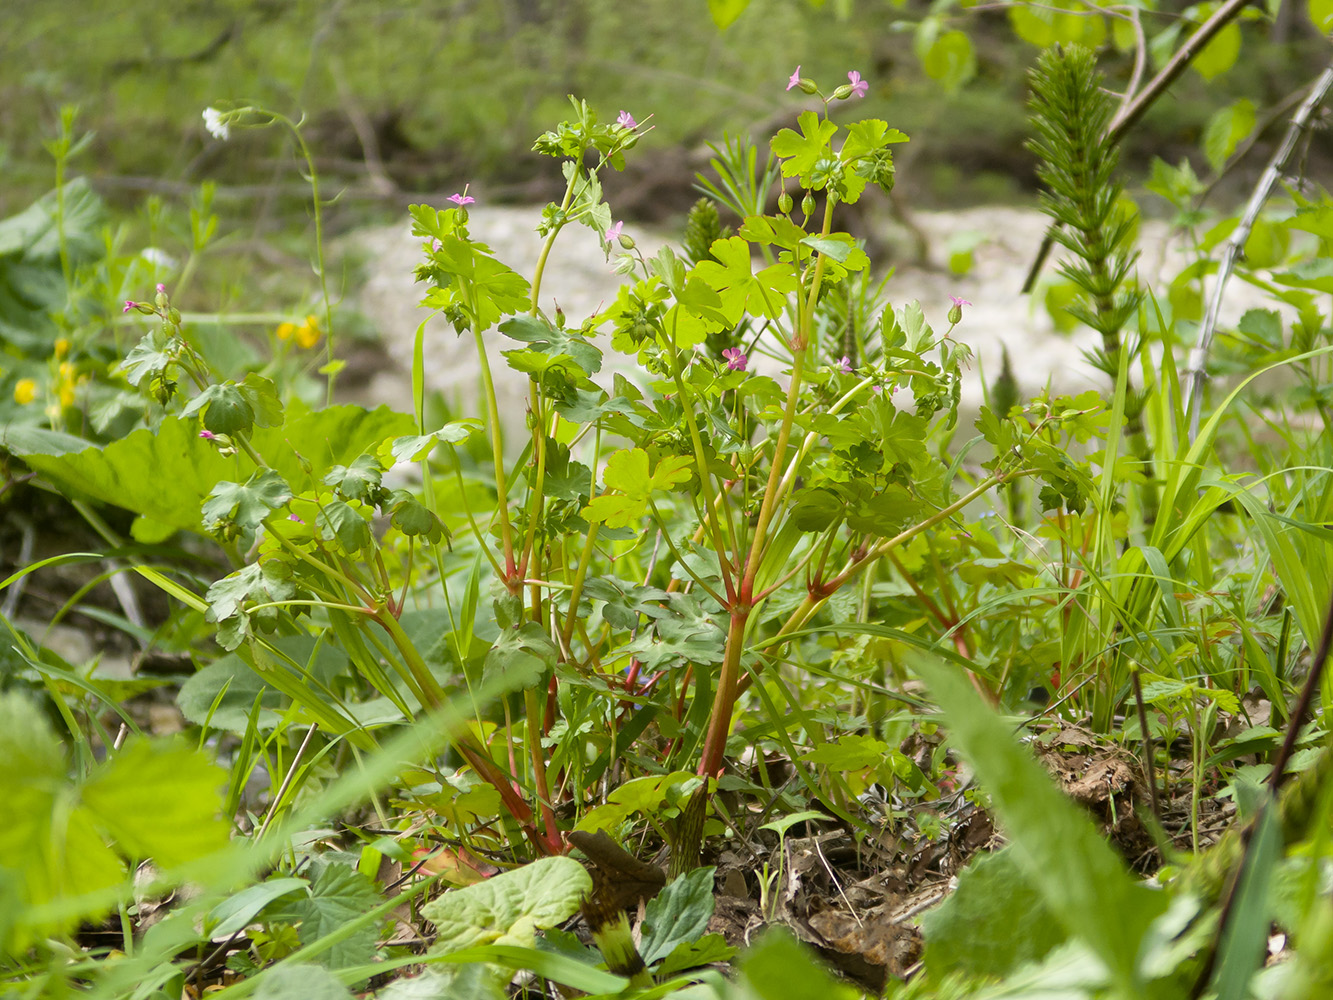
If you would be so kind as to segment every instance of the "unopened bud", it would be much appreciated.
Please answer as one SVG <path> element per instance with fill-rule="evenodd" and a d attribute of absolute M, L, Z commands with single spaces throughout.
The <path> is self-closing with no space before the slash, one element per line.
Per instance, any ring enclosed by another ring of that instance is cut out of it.
<path fill-rule="evenodd" d="M 788 214 L 792 211 L 793 205 L 793 198 L 788 192 L 784 191 L 779 195 L 778 202 L 778 208 L 784 214 Z"/>
<path fill-rule="evenodd" d="M 797 85 L 805 94 L 812 95 L 818 93 L 818 86 L 814 81 L 807 78 L 800 78 Z"/>
<path fill-rule="evenodd" d="M 951 306 L 947 316 L 948 321 L 951 325 L 955 325 L 961 321 L 962 315 L 962 306 L 955 304 Z"/>
<path fill-rule="evenodd" d="M 618 238 L 619 245 L 626 250 L 633 250 L 636 246 L 635 240 L 630 236 L 626 234 L 622 234 Z"/>
<path fill-rule="evenodd" d="M 801 206 L 802 213 L 806 216 L 813 215 L 816 209 L 816 203 L 813 194 L 807 191 L 802 201 Z"/>

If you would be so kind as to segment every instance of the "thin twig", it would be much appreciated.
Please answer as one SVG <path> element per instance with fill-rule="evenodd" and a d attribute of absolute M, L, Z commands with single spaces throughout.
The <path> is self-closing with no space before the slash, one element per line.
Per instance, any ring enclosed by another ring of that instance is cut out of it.
<path fill-rule="evenodd" d="M 1204 385 L 1206 378 L 1206 361 L 1219 316 L 1225 285 L 1263 207 L 1272 192 L 1314 111 L 1323 101 L 1333 83 L 1333 63 L 1330 63 L 1311 86 L 1307 97 L 1291 121 L 1281 144 L 1271 159 L 1251 197 L 1239 224 L 1226 241 L 1216 280 L 1203 322 L 1199 329 L 1195 345 L 1189 355 L 1186 371 L 1189 376 L 1186 411 L 1188 415 L 1188 438 L 1192 445 L 1198 434 Z"/>
<path fill-rule="evenodd" d="M 1148 727 L 1141 682 L 1138 667 L 1131 668 L 1131 679 L 1137 706 L 1137 710 L 1144 749 L 1144 768 L 1149 787 L 1152 812 L 1159 827 L 1164 825 L 1158 795 L 1155 773 L 1155 749 L 1153 739 Z"/>
<path fill-rule="evenodd" d="M 295 774 L 312 739 L 318 729 L 318 723 L 312 723 L 293 760 L 276 795 L 271 803 L 264 820 L 254 839 L 256 843 L 261 841 L 289 787 L 294 779 Z"/>

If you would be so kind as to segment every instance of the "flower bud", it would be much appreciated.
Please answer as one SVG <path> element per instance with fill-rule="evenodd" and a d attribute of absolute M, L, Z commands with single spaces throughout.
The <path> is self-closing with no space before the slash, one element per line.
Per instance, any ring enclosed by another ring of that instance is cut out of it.
<path fill-rule="evenodd" d="M 738 453 L 741 462 L 742 468 L 747 468 L 754 462 L 754 448 L 748 443 L 742 445 Z"/>
<path fill-rule="evenodd" d="M 633 250 L 636 246 L 634 239 L 630 236 L 626 234 L 622 234 L 618 238 L 619 245 L 626 250 Z"/>
<path fill-rule="evenodd" d="M 955 325 L 961 321 L 962 315 L 962 306 L 955 304 L 951 306 L 947 315 L 948 321 L 951 325 Z"/>
<path fill-rule="evenodd" d="M 831 100 L 841 100 L 846 99 L 852 95 L 852 86 L 849 84 L 844 84 L 835 89 L 831 96 Z"/>
<path fill-rule="evenodd" d="M 788 214 L 792 211 L 793 205 L 793 198 L 788 192 L 784 191 L 779 195 L 778 202 L 778 209 L 784 214 Z"/>
<path fill-rule="evenodd" d="M 798 82 L 798 86 L 805 94 L 812 95 L 818 93 L 818 86 L 814 81 L 807 78 L 801 78 Z"/>
<path fill-rule="evenodd" d="M 812 216 L 816 209 L 816 203 L 813 194 L 808 190 L 802 200 L 801 207 L 802 213 L 806 216 Z"/>

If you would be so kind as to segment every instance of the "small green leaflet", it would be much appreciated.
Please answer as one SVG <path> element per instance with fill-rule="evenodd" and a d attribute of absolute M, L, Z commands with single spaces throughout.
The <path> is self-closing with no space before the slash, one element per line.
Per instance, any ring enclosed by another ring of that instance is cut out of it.
<path fill-rule="evenodd" d="M 751 246 L 739 236 L 716 240 L 711 247 L 711 254 L 717 259 L 701 261 L 691 272 L 719 294 L 721 310 L 729 323 L 736 324 L 745 313 L 770 317 L 778 315 L 784 306 L 787 294 L 796 290 L 797 280 L 793 265 L 786 263 L 775 264 L 752 274 Z"/>
<path fill-rule="evenodd" d="M 810 247 L 836 261 L 849 271 L 857 271 L 865 269 L 870 263 L 869 258 L 850 235 L 845 233 L 834 233 L 824 237 L 808 236 L 802 239 L 801 243 Z"/>
<path fill-rule="evenodd" d="M 219 624 L 217 639 L 224 649 L 235 650 L 251 633 L 251 617 L 264 632 L 276 628 L 279 614 L 278 607 L 267 607 L 252 613 L 245 609 L 248 603 L 265 604 L 288 601 L 297 595 L 298 589 L 289 578 L 290 568 L 276 559 L 250 564 L 214 583 L 205 594 L 209 605 L 205 620 Z"/>
<path fill-rule="evenodd" d="M 379 489 L 384 470 L 374 456 L 363 454 L 354 460 L 350 466 L 336 465 L 324 476 L 323 482 L 337 490 L 345 499 L 367 500 Z"/>
<path fill-rule="evenodd" d="M 591 522 L 605 523 L 609 527 L 626 527 L 643 517 L 647 510 L 650 496 L 655 491 L 668 491 L 692 478 L 689 457 L 674 455 L 665 456 L 650 477 L 648 454 L 640 448 L 617 451 L 609 458 L 604 474 L 604 484 L 609 492 L 594 498 L 580 513 Z"/>
<path fill-rule="evenodd" d="M 212 532 L 225 525 L 235 525 L 243 529 L 252 529 L 258 526 L 269 513 L 292 499 L 292 492 L 284 479 L 276 472 L 270 469 L 257 470 L 244 484 L 223 481 L 216 484 L 201 506 L 205 528 Z"/>
<path fill-rule="evenodd" d="M 602 351 L 579 335 L 554 326 L 539 318 L 531 316 L 515 316 L 499 326 L 500 332 L 513 339 L 528 344 L 533 352 L 554 359 L 567 357 L 586 375 L 596 374 L 601 368 Z"/>
<path fill-rule="evenodd" d="M 871 736 L 854 734 L 841 737 L 834 743 L 827 743 L 804 755 L 802 759 L 809 762 L 822 764 L 839 771 L 855 771 L 882 764 L 892 752 L 889 745 Z"/>
<path fill-rule="evenodd" d="M 264 427 L 275 426 L 282 422 L 283 408 L 272 380 L 251 372 L 240 384 L 231 381 L 210 385 L 190 402 L 181 413 L 187 418 L 203 410 L 203 422 L 206 429 L 216 434 L 230 434 L 249 431 L 254 426 Z"/>
<path fill-rule="evenodd" d="M 407 461 L 417 462 L 425 459 L 439 443 L 454 444 L 462 442 L 483 424 L 477 418 L 464 418 L 449 422 L 437 430 L 428 434 L 399 437 L 381 444 L 376 452 L 385 466 Z"/>
<path fill-rule="evenodd" d="M 781 170 L 784 177 L 810 174 L 820 159 L 828 155 L 829 142 L 839 129 L 835 124 L 826 120 L 821 121 L 815 111 L 805 111 L 798 118 L 801 135 L 790 129 L 783 129 L 770 141 L 773 153 L 784 160 Z"/>

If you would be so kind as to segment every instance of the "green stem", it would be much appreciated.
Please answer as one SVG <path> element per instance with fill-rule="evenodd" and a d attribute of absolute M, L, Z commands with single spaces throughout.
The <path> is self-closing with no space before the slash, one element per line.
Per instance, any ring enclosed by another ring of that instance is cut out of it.
<path fill-rule="evenodd" d="M 388 633 L 412 675 L 418 690 L 414 692 L 423 706 L 430 710 L 438 709 L 446 700 L 446 694 L 432 673 L 414 644 L 404 631 L 396 616 L 388 608 L 380 607 L 375 611 L 375 619 Z"/>
<path fill-rule="evenodd" d="M 329 297 L 325 264 L 322 216 L 322 204 L 320 196 L 318 174 L 312 155 L 297 123 L 283 115 L 270 112 L 275 120 L 281 122 L 292 132 L 306 165 L 312 193 L 315 240 L 316 269 L 319 279 L 325 314 L 327 376 L 326 403 L 332 405 L 337 372 L 334 362 L 334 331 L 331 302 Z"/>
<path fill-rule="evenodd" d="M 553 225 L 544 242 L 534 270 L 533 282 L 531 286 L 530 315 L 535 316 L 539 313 L 539 295 L 545 268 L 551 249 L 563 226 L 563 222 Z M 580 179 L 582 168 L 576 164 L 576 169 L 568 182 L 564 196 L 560 206 L 560 212 L 562 216 L 568 209 L 573 199 L 576 183 Z"/>
<path fill-rule="evenodd" d="M 713 478 L 708 466 L 695 413 L 694 397 L 689 391 L 683 378 L 683 372 L 675 342 L 674 328 L 667 352 L 692 444 L 696 465 L 701 487 L 709 488 L 725 503 L 725 491 L 713 487 Z M 737 598 L 732 562 L 727 555 L 716 510 L 713 504 L 705 500 L 705 521 L 719 561 L 719 565 L 728 599 L 724 606 Z"/>
<path fill-rule="evenodd" d="M 482 332 L 476 326 L 474 319 L 474 332 L 491 427 L 492 447 L 497 493 L 497 513 L 500 517 L 502 541 L 505 559 L 505 583 L 512 591 L 516 588 L 517 570 L 514 555 L 512 529 L 508 508 L 507 487 L 504 463 L 503 437 L 492 375 Z"/>
<path fill-rule="evenodd" d="M 531 686 L 524 690 L 524 703 L 527 716 L 526 737 L 538 806 L 541 812 L 546 838 L 551 843 L 560 843 L 559 828 L 551 802 L 542 742 L 543 730 L 542 720 L 543 716 L 536 686 Z"/>
<path fill-rule="evenodd" d="M 814 266 L 808 295 L 799 315 L 796 335 L 793 342 L 794 354 L 792 374 L 782 422 L 772 456 L 768 481 L 755 529 L 741 586 L 740 599 L 747 604 L 752 599 L 754 583 L 764 552 L 768 529 L 776 512 L 779 496 L 779 485 L 787 447 L 796 410 L 813 323 L 813 317 L 826 260 L 825 255 L 819 254 Z M 824 219 L 821 235 L 826 237 L 831 229 L 834 202 L 830 197 L 826 202 Z"/>
<path fill-rule="evenodd" d="M 594 550 L 596 538 L 599 530 L 599 524 L 593 523 L 589 527 L 586 539 L 570 592 L 568 613 L 562 631 L 562 650 L 569 650 L 577 617 L 577 609 L 583 587 Z"/>
<path fill-rule="evenodd" d="M 737 698 L 744 638 L 750 612 L 750 608 L 732 609 L 723 662 L 719 672 L 716 692 L 698 770 L 699 776 L 710 777 L 719 775 L 735 702 Z"/>

